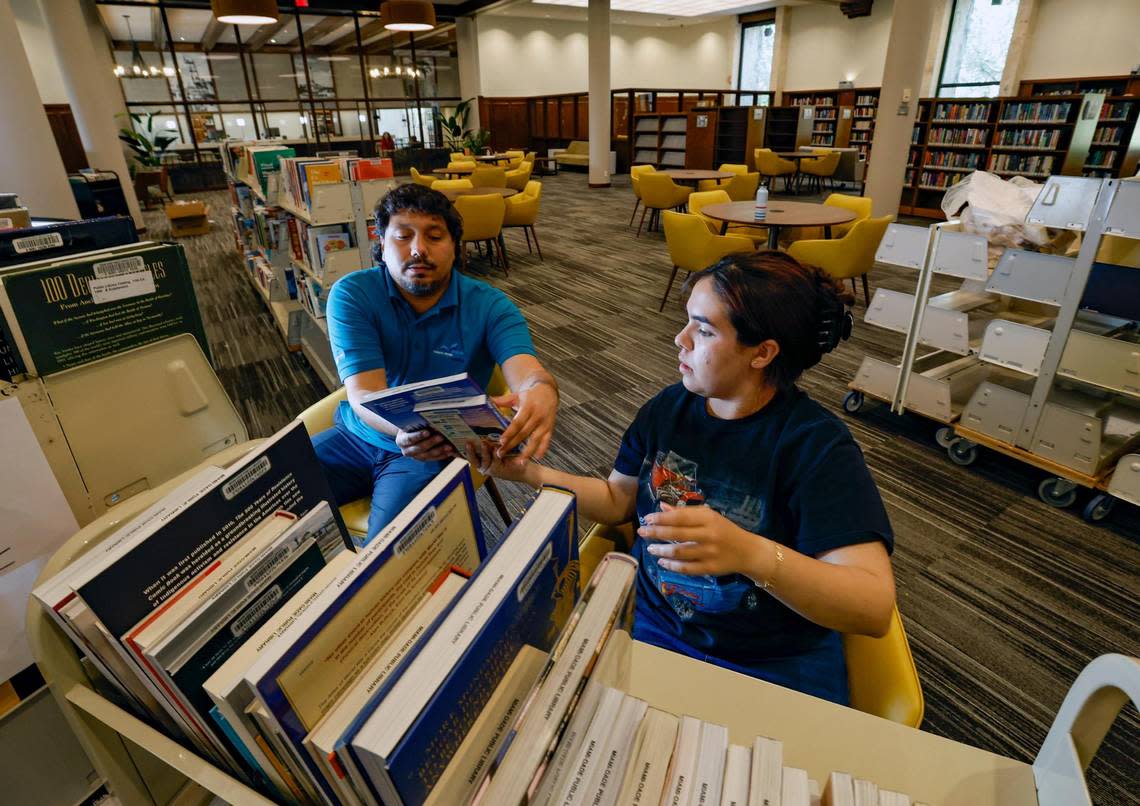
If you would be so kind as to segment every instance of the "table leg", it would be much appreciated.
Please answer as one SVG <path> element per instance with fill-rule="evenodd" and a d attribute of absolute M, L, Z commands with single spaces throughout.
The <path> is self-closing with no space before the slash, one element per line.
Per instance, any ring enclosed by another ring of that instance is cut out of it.
<path fill-rule="evenodd" d="M 778 249 L 778 227 L 768 223 L 768 248 L 774 250 Z"/>
<path fill-rule="evenodd" d="M 720 230 L 720 235 L 724 235 L 727 233 L 729 222 L 726 220 L 722 222 Z"/>
<path fill-rule="evenodd" d="M 832 239 L 832 227 L 829 225 L 825 225 L 824 227 L 825 239 Z"/>

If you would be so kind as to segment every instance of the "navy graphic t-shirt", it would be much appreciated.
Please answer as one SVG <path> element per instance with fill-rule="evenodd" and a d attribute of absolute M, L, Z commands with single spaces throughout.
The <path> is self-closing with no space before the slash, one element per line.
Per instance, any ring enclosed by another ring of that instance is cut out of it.
<path fill-rule="evenodd" d="M 798 389 L 780 393 L 760 411 L 739 420 L 720 420 L 708 413 L 704 397 L 690 393 L 680 382 L 663 390 L 642 408 L 624 436 L 614 467 L 620 474 L 638 477 L 637 514 L 640 522 L 663 502 L 678 506 L 706 504 L 741 527 L 811 556 L 844 546 L 881 540 L 891 552 L 894 539 L 884 507 L 859 448 L 842 422 Z M 635 616 L 635 638 L 845 705 L 848 697 L 841 636 L 798 615 L 743 576 L 691 576 L 663 570 L 638 537 L 632 551 L 640 563 Z"/>

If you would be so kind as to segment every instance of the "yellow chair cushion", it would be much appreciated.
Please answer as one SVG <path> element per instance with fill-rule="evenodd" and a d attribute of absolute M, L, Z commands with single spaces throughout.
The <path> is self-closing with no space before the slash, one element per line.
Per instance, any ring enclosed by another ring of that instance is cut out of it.
<path fill-rule="evenodd" d="M 846 279 L 860 276 L 869 272 L 874 264 L 874 256 L 880 242 L 894 216 L 889 215 L 878 218 L 869 218 L 855 223 L 844 238 L 798 241 L 789 246 L 787 252 L 801 262 L 821 268 L 836 279 Z"/>

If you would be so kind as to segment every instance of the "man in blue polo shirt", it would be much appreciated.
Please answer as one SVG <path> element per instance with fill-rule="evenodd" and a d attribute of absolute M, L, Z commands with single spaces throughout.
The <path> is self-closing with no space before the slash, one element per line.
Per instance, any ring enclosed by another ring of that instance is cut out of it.
<path fill-rule="evenodd" d="M 453 270 L 462 233 L 462 220 L 444 194 L 410 183 L 394 189 L 377 203 L 375 219 L 380 241 L 372 248 L 377 267 L 352 273 L 333 284 L 327 304 L 327 322 L 333 354 L 349 399 L 337 409 L 334 426 L 312 438 L 339 505 L 366 496 L 372 497 L 367 539 L 372 540 L 456 453 L 450 444 L 432 431 L 403 432 L 360 404 L 368 393 L 465 371 L 485 389 L 497 363 L 513 393 L 495 401 L 517 410 L 510 427 L 503 433 L 499 450 L 504 453 L 525 440 L 522 454 L 541 459 L 550 444 L 559 397 L 555 379 L 539 364 L 523 315 L 502 291 Z"/>

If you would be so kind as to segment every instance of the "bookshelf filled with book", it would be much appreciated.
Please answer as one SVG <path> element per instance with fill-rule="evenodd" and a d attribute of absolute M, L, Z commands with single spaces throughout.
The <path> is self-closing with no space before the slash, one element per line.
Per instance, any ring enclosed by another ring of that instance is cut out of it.
<path fill-rule="evenodd" d="M 1077 175 L 1090 172 L 1089 160 L 1111 160 L 1095 150 L 1097 139 L 1110 137 L 1112 123 L 1104 120 L 1104 96 L 1098 92 L 1084 95 L 1052 95 L 1048 97 L 964 98 L 920 99 L 912 137 L 899 212 L 942 219 L 940 204 L 944 192 L 974 171 L 983 170 L 1007 179 L 1017 175 L 1039 182 L 1055 174 Z M 1104 148 L 1126 152 L 1128 147 L 1106 139 Z M 1112 114 L 1126 114 L 1124 105 L 1115 105 Z M 1137 109 L 1126 108 L 1134 123 Z"/>
<path fill-rule="evenodd" d="M 634 115 L 634 125 L 633 164 L 651 164 L 658 168 L 684 168 L 686 159 L 686 135 L 688 123 L 688 115 L 684 112 L 678 113 L 643 113 Z"/>
<path fill-rule="evenodd" d="M 368 221 L 376 202 L 393 185 L 391 161 L 384 159 L 333 158 L 319 159 L 282 156 L 259 177 L 247 168 L 257 149 L 244 143 L 232 161 L 231 192 L 239 245 L 252 283 L 267 305 L 290 350 L 301 351 L 329 391 L 340 386 L 330 346 L 325 311 L 328 290 L 339 277 L 371 265 L 371 243 L 375 236 Z"/>
<path fill-rule="evenodd" d="M 783 98 L 785 103 L 794 106 L 813 106 L 815 110 L 815 121 L 813 125 L 810 145 L 842 148 L 855 147 L 864 158 L 869 154 L 880 90 L 876 87 L 832 90 L 809 90 L 785 92 Z"/>
<path fill-rule="evenodd" d="M 849 139 L 849 145 L 857 147 L 859 152 L 869 163 L 875 122 L 879 100 L 879 88 L 857 90 L 854 105 L 851 135 Z"/>

